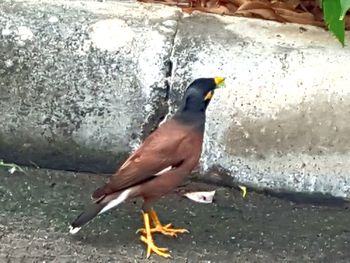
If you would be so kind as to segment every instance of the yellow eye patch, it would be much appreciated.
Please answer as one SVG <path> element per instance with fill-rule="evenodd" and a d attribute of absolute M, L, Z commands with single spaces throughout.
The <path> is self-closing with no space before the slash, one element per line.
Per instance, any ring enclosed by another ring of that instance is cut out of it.
<path fill-rule="evenodd" d="M 204 98 L 204 101 L 209 100 L 212 98 L 214 92 L 213 91 L 209 91 Z"/>

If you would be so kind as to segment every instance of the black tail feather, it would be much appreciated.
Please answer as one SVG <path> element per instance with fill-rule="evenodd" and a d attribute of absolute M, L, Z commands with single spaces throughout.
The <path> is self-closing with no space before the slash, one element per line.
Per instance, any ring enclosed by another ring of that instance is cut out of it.
<path fill-rule="evenodd" d="M 83 212 L 71 223 L 71 227 L 74 228 L 79 228 L 81 227 L 98 215 L 98 213 L 107 205 L 104 203 L 97 203 L 93 204 L 89 207 Z"/>
<path fill-rule="evenodd" d="M 134 197 L 135 191 L 133 193 L 133 189 L 128 189 L 122 192 L 116 192 L 112 194 L 100 197 L 99 200 L 91 205 L 73 221 L 70 227 L 70 233 L 73 234 L 77 233 L 80 229 L 80 228 L 91 220 L 95 217 L 101 212 L 104 212 L 118 205 L 130 197 Z"/>

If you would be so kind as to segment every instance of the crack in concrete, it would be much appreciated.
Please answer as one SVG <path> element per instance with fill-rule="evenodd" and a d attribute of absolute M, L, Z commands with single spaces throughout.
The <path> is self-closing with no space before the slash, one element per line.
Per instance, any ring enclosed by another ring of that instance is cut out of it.
<path fill-rule="evenodd" d="M 172 107 L 170 97 L 171 88 L 172 84 L 172 79 L 175 74 L 174 75 L 176 67 L 176 66 L 174 62 L 175 44 L 178 33 L 179 27 L 179 23 L 182 19 L 182 15 L 180 14 L 177 21 L 175 31 L 173 35 L 172 41 L 171 44 L 171 50 L 170 55 L 168 59 L 168 71 L 167 73 L 165 83 L 166 81 L 166 89 L 167 95 L 166 99 L 167 107 L 167 112 L 165 116 L 163 121 L 165 121 L 171 116 L 172 112 Z M 160 121 L 159 125 L 162 123 Z"/>
<path fill-rule="evenodd" d="M 172 37 L 172 42 L 171 40 L 170 46 L 171 46 L 168 58 L 164 61 L 165 69 L 165 78 L 164 87 L 158 88 L 156 86 L 155 90 L 159 89 L 159 97 L 157 101 L 160 104 L 155 105 L 155 109 L 149 116 L 146 120 L 142 130 L 141 139 L 143 140 L 158 127 L 171 116 L 172 112 L 172 107 L 170 98 L 171 80 L 174 75 L 175 68 L 173 60 L 174 56 L 175 48 L 175 41 L 177 36 L 178 30 L 178 24 L 182 17 L 180 14 L 176 21 L 175 31 Z M 166 93 L 162 97 L 162 92 Z"/>

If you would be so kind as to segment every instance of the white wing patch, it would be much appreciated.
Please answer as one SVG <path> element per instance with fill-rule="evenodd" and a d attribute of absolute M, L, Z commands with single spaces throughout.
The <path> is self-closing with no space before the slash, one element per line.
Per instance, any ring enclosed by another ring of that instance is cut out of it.
<path fill-rule="evenodd" d="M 165 173 L 166 172 L 170 171 L 172 168 L 172 166 L 170 166 L 162 170 L 156 174 L 155 175 L 155 176 L 159 176 Z"/>
<path fill-rule="evenodd" d="M 110 201 L 98 214 L 101 214 L 118 205 L 127 199 L 131 190 L 132 189 L 128 189 L 124 191 L 123 191 L 117 198 Z"/>
<path fill-rule="evenodd" d="M 124 169 L 130 164 L 130 160 L 127 160 L 119 169 L 119 170 L 123 170 Z"/>

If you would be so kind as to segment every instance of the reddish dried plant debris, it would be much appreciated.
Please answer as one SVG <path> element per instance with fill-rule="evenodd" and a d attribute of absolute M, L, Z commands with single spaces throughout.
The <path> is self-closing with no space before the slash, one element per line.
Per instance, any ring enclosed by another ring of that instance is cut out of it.
<path fill-rule="evenodd" d="M 199 11 L 224 15 L 240 16 L 257 18 L 276 21 L 286 23 L 286 22 L 313 25 L 321 27 L 325 27 L 322 11 L 319 5 L 319 0 L 137 0 L 141 2 L 152 3 L 160 3 L 180 7 L 185 13 L 191 13 L 194 11 Z M 350 17 L 348 14 L 345 18 L 346 31 L 350 29 Z"/>

